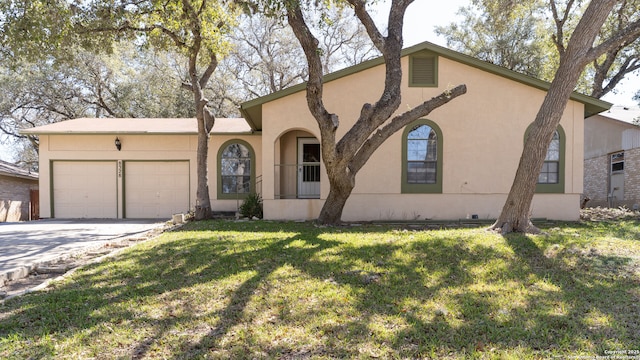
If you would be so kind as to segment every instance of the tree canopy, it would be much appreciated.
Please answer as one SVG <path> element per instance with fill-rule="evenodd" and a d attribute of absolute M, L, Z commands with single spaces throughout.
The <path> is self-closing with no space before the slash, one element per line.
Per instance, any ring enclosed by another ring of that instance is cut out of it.
<path fill-rule="evenodd" d="M 0 131 L 15 150 L 16 159 L 29 158 L 28 164 L 34 171 L 37 166 L 37 157 L 28 154 L 38 152 L 38 140 L 36 136 L 21 135 L 19 130 L 74 118 L 89 117 L 193 117 L 191 101 L 186 92 L 176 91 L 185 75 L 177 54 L 140 49 L 130 44 L 118 43 L 111 54 L 95 54 L 76 48 L 72 65 L 49 61 L 28 61 L 16 62 L 10 67 L 0 67 Z"/>
<path fill-rule="evenodd" d="M 446 38 L 449 47 L 486 61 L 545 80 L 551 81 L 559 64 L 558 50 L 565 46 L 566 34 L 571 34 L 583 14 L 588 3 L 571 1 L 563 2 L 539 0 L 519 3 L 507 0 L 473 0 L 471 5 L 460 9 L 461 22 L 435 28 L 436 32 Z M 633 39 L 625 42 L 603 54 L 588 64 L 575 89 L 596 98 L 600 98 L 614 89 L 624 77 L 640 70 L 640 40 Z M 606 21 L 599 31 L 599 38 L 609 38 L 637 19 L 640 0 L 623 0 L 617 2 Z M 561 19 L 561 23 L 555 22 L 555 15 L 567 7 L 572 9 L 572 13 Z"/>

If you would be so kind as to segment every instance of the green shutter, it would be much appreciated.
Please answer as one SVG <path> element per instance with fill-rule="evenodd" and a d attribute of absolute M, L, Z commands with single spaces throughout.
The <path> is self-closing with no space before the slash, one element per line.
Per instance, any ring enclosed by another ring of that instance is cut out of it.
<path fill-rule="evenodd" d="M 409 87 L 433 87 L 437 86 L 437 57 L 434 55 L 427 55 L 422 54 L 410 57 L 409 80 Z"/>

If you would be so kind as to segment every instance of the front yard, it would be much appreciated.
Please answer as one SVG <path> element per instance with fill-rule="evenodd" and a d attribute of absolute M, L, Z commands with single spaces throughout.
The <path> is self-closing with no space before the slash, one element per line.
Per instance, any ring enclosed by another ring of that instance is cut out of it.
<path fill-rule="evenodd" d="M 640 222 L 632 220 L 616 222 L 590 222 L 582 224 L 553 224 L 543 229 L 548 234 L 535 236 L 513 235 L 503 237 L 480 228 L 439 230 L 408 230 L 382 224 L 323 229 L 308 223 L 242 222 L 215 221 L 194 223 L 131 248 L 107 262 L 88 266 L 43 291 L 8 300 L 0 306 L 0 358 L 18 359 L 207 358 L 315 358 L 562 358 L 613 354 L 640 355 Z"/>

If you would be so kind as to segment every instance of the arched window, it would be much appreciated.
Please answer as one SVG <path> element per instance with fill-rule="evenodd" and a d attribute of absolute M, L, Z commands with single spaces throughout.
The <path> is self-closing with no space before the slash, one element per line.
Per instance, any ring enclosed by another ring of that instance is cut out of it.
<path fill-rule="evenodd" d="M 243 197 L 254 191 L 255 160 L 253 151 L 251 147 L 247 142 L 240 140 L 231 140 L 222 145 L 218 154 L 218 199 Z"/>
<path fill-rule="evenodd" d="M 538 184 L 555 184 L 559 183 L 560 157 L 560 138 L 558 132 L 559 131 L 555 131 L 553 137 L 549 146 L 547 152 L 543 166 L 540 173 L 538 177 Z"/>
<path fill-rule="evenodd" d="M 403 159 L 402 163 L 403 167 L 402 172 L 402 193 L 437 193 L 442 191 L 442 135 L 440 130 L 436 124 L 428 120 L 419 120 L 406 127 L 403 134 L 402 153 Z"/>
<path fill-rule="evenodd" d="M 554 133 L 550 144 L 547 150 L 546 156 L 540 172 L 538 175 L 538 181 L 536 187 L 536 193 L 564 193 L 565 143 L 566 139 L 565 134 L 560 124 Z M 527 129 L 525 133 L 525 140 L 531 128 L 532 124 Z"/>

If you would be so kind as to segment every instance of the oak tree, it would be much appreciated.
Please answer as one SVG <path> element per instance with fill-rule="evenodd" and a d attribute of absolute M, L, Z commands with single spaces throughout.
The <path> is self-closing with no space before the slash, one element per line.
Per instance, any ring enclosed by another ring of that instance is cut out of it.
<path fill-rule="evenodd" d="M 635 12 L 634 17 L 625 27 L 619 29 L 608 37 L 601 38 L 603 25 L 620 1 L 612 0 L 592 0 L 583 12 L 568 41 L 566 40 L 564 24 L 570 21 L 576 5 L 574 0 L 568 0 L 562 9 L 555 0 L 549 0 L 556 27 L 554 39 L 559 55 L 559 65 L 557 70 L 525 142 L 524 147 L 511 189 L 500 215 L 492 228 L 503 233 L 514 232 L 537 232 L 538 230 L 532 223 L 530 217 L 530 209 L 539 173 L 544 161 L 549 145 L 570 97 L 585 67 L 608 52 L 640 37 L 640 13 Z"/>
<path fill-rule="evenodd" d="M 466 93 L 466 85 L 460 85 L 398 115 L 394 115 L 401 103 L 401 85 L 402 75 L 401 60 L 403 20 L 406 9 L 414 0 L 393 0 L 388 17 L 388 27 L 385 35 L 379 29 L 373 20 L 368 8 L 370 4 L 367 0 L 346 0 L 363 26 L 374 45 L 382 55 L 385 65 L 384 89 L 379 98 L 374 104 L 363 104 L 358 118 L 342 137 L 338 139 L 336 133 L 340 125 L 340 117 L 326 108 L 323 102 L 323 62 L 318 40 L 311 30 L 303 10 L 303 3 L 296 1 L 283 2 L 287 20 L 304 51 L 308 67 L 308 80 L 306 86 L 306 98 L 309 110 L 319 125 L 322 157 L 330 184 L 330 191 L 319 215 L 318 222 L 324 224 L 340 223 L 343 209 L 355 185 L 357 173 L 366 163 L 376 149 L 395 133 L 413 121 L 428 114 L 435 109 Z"/>

